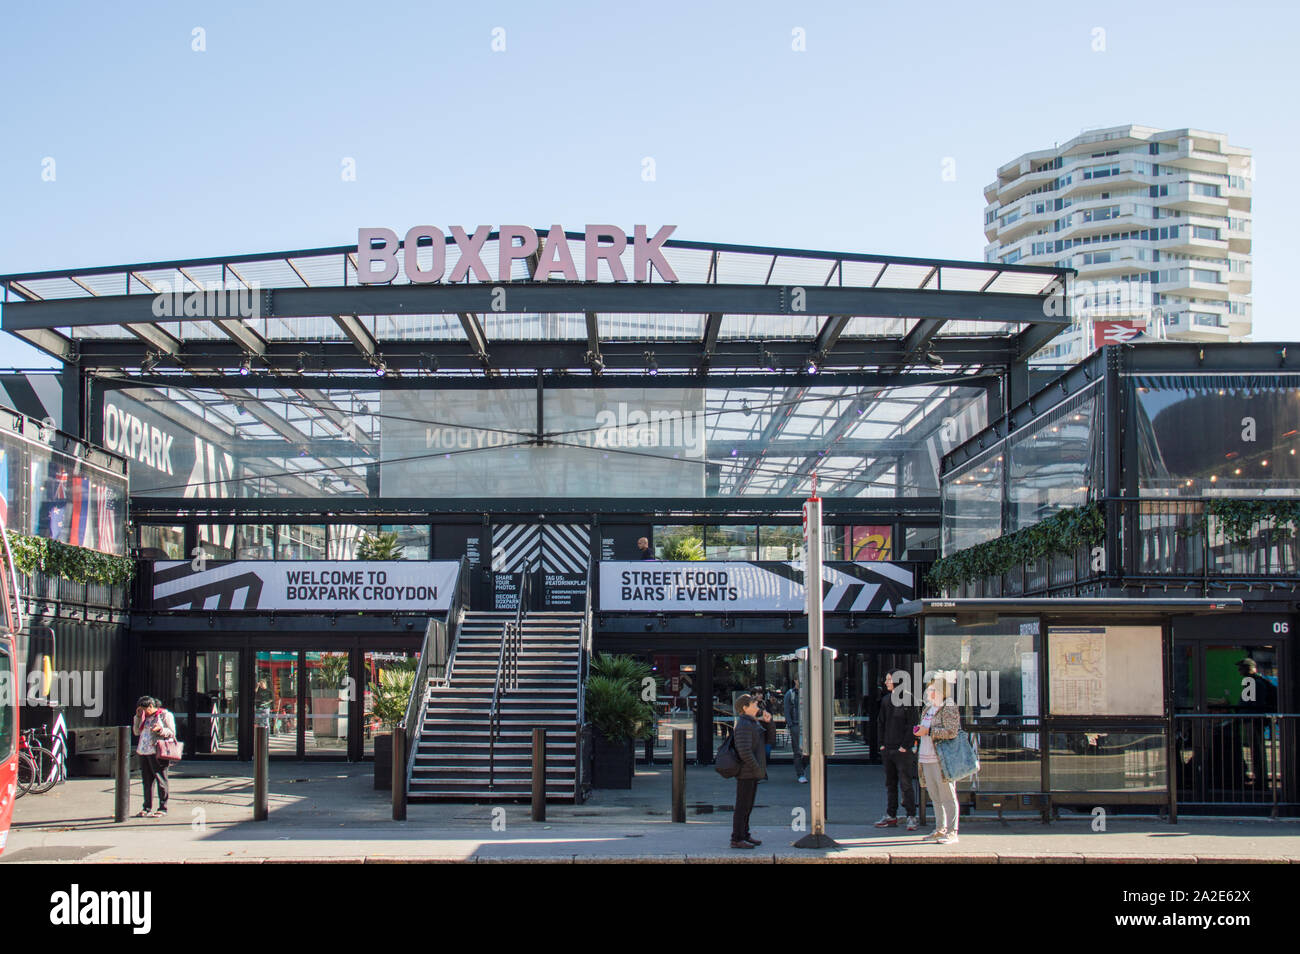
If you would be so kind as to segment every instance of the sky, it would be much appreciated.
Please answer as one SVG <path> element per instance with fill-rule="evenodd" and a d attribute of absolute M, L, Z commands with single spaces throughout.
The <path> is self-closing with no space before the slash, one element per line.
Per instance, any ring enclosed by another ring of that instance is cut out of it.
<path fill-rule="evenodd" d="M 1075 4 L 1028 9 L 1015 3 L 766 2 L 510 3 L 182 2 L 14 4 L 6 11 L 0 73 L 0 273 L 354 244 L 360 226 L 497 225 L 674 224 L 676 239 L 971 260 L 983 258 L 983 189 L 1003 163 L 1092 129 L 1129 123 L 1220 132 L 1254 152 L 1254 339 L 1296 340 L 1282 278 L 1300 251 L 1300 170 L 1285 171 L 1300 151 L 1296 114 L 1300 5 L 1284 3 Z M 4 334 L 0 367 L 46 367 L 52 359 Z"/>

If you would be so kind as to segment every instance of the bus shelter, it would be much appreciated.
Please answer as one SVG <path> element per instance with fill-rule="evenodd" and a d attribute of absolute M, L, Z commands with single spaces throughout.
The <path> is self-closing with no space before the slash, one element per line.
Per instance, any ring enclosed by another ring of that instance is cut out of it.
<path fill-rule="evenodd" d="M 1237 614 L 1243 607 L 1240 599 L 1153 599 L 1059 598 L 1025 599 L 922 599 L 902 604 L 895 615 L 918 620 L 922 660 L 904 681 L 919 700 L 933 673 L 945 672 L 952 680 L 964 727 L 979 751 L 980 771 L 957 785 L 959 796 L 971 809 L 986 810 L 1038 810 L 1045 821 L 1063 807 L 1086 811 L 1113 806 L 1152 806 L 1176 821 L 1177 778 L 1174 724 L 1172 622 L 1175 617 Z"/>

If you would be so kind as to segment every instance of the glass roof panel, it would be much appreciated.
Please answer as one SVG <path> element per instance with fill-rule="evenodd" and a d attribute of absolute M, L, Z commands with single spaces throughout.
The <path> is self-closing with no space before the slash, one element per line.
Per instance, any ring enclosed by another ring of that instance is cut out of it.
<path fill-rule="evenodd" d="M 597 317 L 600 338 L 611 340 L 630 340 L 703 339 L 706 316 L 701 314 L 602 314 Z"/>
<path fill-rule="evenodd" d="M 768 338 L 777 339 L 814 338 L 820 327 L 821 316 L 807 315 L 739 315 L 729 314 L 722 317 L 719 338 L 762 339 Z"/>
<path fill-rule="evenodd" d="M 884 264 L 872 262 L 866 262 L 844 261 L 842 266 L 843 274 L 842 284 L 846 286 L 859 287 L 870 287 L 876 280 L 884 268 Z M 837 283 L 840 279 L 837 274 Z"/>
<path fill-rule="evenodd" d="M 836 262 L 832 259 L 805 258 L 790 256 L 778 256 L 768 284 L 780 285 L 821 286 L 827 284 L 828 277 L 833 278 L 831 284 L 837 284 L 837 276 L 832 275 Z"/>

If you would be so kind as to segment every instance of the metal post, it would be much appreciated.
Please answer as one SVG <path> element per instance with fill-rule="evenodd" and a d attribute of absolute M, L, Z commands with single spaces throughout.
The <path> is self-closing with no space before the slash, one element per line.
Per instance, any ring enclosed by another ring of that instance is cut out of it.
<path fill-rule="evenodd" d="M 533 728 L 532 733 L 532 792 L 531 817 L 533 821 L 546 821 L 546 728 Z"/>
<path fill-rule="evenodd" d="M 672 733 L 672 822 L 677 823 L 684 823 L 686 819 L 685 794 L 686 746 L 686 730 L 681 728 L 673 728 Z"/>
<path fill-rule="evenodd" d="M 118 726 L 117 733 L 115 759 L 115 798 L 114 821 L 118 823 L 124 822 L 129 815 L 130 795 L 130 778 L 129 757 L 131 745 L 131 726 Z"/>
<path fill-rule="evenodd" d="M 258 725 L 254 727 L 253 749 L 254 775 L 254 802 L 253 809 L 254 821 L 265 821 L 268 817 L 269 738 L 269 726 Z"/>
<path fill-rule="evenodd" d="M 391 774 L 392 796 L 392 819 L 397 822 L 406 820 L 407 801 L 406 796 L 406 732 L 404 727 L 399 725 L 392 731 L 392 770 Z"/>
<path fill-rule="evenodd" d="M 810 758 L 810 791 L 811 805 L 809 833 L 794 843 L 797 848 L 833 848 L 839 845 L 825 833 L 825 746 L 823 641 L 822 572 L 823 547 L 822 528 L 822 502 L 816 495 L 816 479 L 814 475 L 813 494 L 804 504 L 805 544 L 805 569 L 804 580 L 809 639 L 808 650 L 808 698 Z"/>

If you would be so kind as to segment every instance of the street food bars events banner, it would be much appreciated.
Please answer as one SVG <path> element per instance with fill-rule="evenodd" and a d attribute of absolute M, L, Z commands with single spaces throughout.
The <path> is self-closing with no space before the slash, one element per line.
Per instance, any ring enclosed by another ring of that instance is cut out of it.
<path fill-rule="evenodd" d="M 599 610 L 613 612 L 805 612 L 803 562 L 642 562 L 601 562 L 600 571 Z M 914 572 L 907 566 L 886 562 L 849 563 L 836 561 L 823 566 L 823 612 L 891 612 L 898 604 L 914 598 Z"/>
<path fill-rule="evenodd" d="M 196 572 L 190 562 L 160 561 L 154 564 L 153 609 L 159 611 L 325 611 L 346 610 L 446 612 L 450 607 L 459 568 L 458 562 L 388 561 L 294 561 L 208 561 L 203 569 Z"/>

